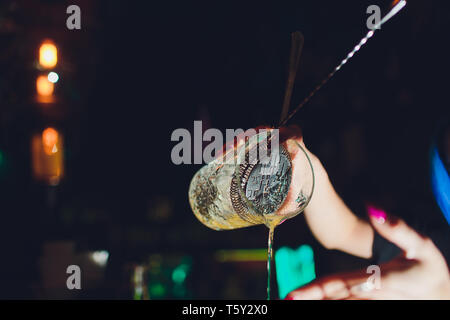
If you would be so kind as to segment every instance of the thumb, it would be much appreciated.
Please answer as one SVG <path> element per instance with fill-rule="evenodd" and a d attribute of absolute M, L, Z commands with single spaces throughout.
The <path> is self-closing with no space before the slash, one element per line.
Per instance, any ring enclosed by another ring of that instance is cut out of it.
<path fill-rule="evenodd" d="M 393 216 L 389 216 L 382 210 L 369 206 L 368 211 L 372 225 L 379 234 L 389 241 L 396 245 L 405 252 L 406 258 L 410 259 L 421 258 L 427 255 L 433 248 L 431 241 L 417 232 L 409 226 L 402 220 Z"/>

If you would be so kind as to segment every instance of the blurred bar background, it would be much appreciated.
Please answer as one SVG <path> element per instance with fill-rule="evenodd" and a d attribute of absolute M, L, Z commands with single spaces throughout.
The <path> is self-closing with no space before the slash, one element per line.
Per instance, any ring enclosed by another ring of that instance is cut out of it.
<path fill-rule="evenodd" d="M 267 231 L 263 226 L 224 232 L 209 230 L 196 220 L 189 207 L 187 196 L 189 182 L 200 165 L 173 165 L 169 156 L 174 143 L 170 141 L 171 132 L 178 128 L 192 129 L 194 120 L 203 120 L 203 128 L 249 128 L 264 124 L 275 125 L 280 112 L 288 65 L 290 33 L 301 29 L 306 39 L 293 97 L 296 104 L 320 82 L 366 32 L 366 8 L 374 1 L 336 2 L 291 1 L 272 3 L 189 1 L 109 1 L 2 0 L 0 8 L 0 298 L 122 299 L 264 299 L 266 294 L 266 253 Z M 428 153 L 432 134 L 442 119 L 448 117 L 448 1 L 410 1 L 406 10 L 388 24 L 292 121 L 303 128 L 306 145 L 321 159 L 338 191 L 353 210 L 364 218 L 366 202 L 375 203 L 409 221 L 426 220 L 425 228 L 430 231 L 445 223 L 435 204 L 428 183 Z M 302 215 L 278 227 L 275 233 L 276 297 L 283 297 L 288 291 L 321 275 L 367 266 L 369 262 L 324 248 L 313 238 Z M 82 271 L 82 290 L 66 289 L 67 265 L 79 265 Z M 67 7 L 73 3 L 81 7 L 81 30 L 66 29 Z M 389 2 L 379 1 L 385 8 Z"/>

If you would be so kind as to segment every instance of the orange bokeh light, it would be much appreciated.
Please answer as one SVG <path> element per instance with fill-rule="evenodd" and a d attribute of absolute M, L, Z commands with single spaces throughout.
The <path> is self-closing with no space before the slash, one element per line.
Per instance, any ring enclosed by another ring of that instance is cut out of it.
<path fill-rule="evenodd" d="M 54 84 L 48 80 L 47 76 L 42 75 L 38 77 L 36 81 L 36 88 L 38 95 L 45 96 L 50 96 L 53 94 L 54 88 Z"/>
<path fill-rule="evenodd" d="M 56 66 L 58 60 L 57 55 L 57 49 L 54 43 L 48 40 L 45 40 L 41 45 L 39 51 L 39 61 L 40 65 L 44 68 L 52 68 Z"/>
<path fill-rule="evenodd" d="M 42 132 L 42 140 L 45 153 L 49 155 L 58 152 L 57 144 L 58 142 L 58 132 L 54 129 L 50 127 L 49 127 Z"/>
<path fill-rule="evenodd" d="M 32 164 L 33 174 L 36 179 L 51 185 L 57 185 L 64 176 L 64 163 L 63 140 L 63 136 L 56 129 L 49 127 L 39 133 L 34 134 L 32 138 Z"/>
<path fill-rule="evenodd" d="M 48 80 L 48 76 L 42 75 L 37 78 L 36 83 L 37 97 L 37 101 L 41 103 L 50 103 L 54 101 L 53 93 L 54 91 L 54 84 Z"/>

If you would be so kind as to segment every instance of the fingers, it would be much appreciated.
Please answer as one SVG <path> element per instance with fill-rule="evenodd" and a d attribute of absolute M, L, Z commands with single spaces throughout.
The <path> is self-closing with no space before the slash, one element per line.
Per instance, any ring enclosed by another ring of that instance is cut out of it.
<path fill-rule="evenodd" d="M 375 300 L 408 299 L 412 298 L 409 294 L 408 290 L 404 289 L 403 284 L 399 289 L 397 283 L 397 288 L 389 284 L 389 280 L 384 277 L 378 283 L 372 278 L 371 273 L 367 273 L 362 270 L 354 272 L 343 273 L 316 280 L 307 285 L 288 294 L 285 300 Z M 398 262 L 385 264 L 382 267 L 386 270 L 394 270 L 399 268 L 404 262 Z M 409 260 L 408 264 L 413 263 Z"/>
<path fill-rule="evenodd" d="M 338 274 L 314 281 L 311 283 L 299 289 L 293 291 L 287 295 L 286 300 L 325 300 L 346 299 L 358 292 L 358 286 L 366 282 L 367 279 L 367 275 L 361 271 Z"/>
<path fill-rule="evenodd" d="M 242 145 L 245 141 L 261 131 L 262 130 L 269 129 L 269 127 L 265 126 L 260 126 L 256 128 L 251 128 L 244 131 L 243 131 L 235 136 L 232 137 L 232 139 L 226 141 L 222 148 L 221 152 L 219 152 L 218 156 L 220 156 L 232 151 L 238 146 Z"/>
<path fill-rule="evenodd" d="M 261 133 L 265 131 L 269 131 L 274 132 L 273 130 L 277 129 L 278 137 L 277 143 L 282 144 L 286 147 L 286 140 L 294 140 L 302 146 L 311 158 L 312 154 L 307 150 L 304 144 L 300 127 L 295 125 L 291 125 L 286 127 L 276 128 L 271 127 L 266 125 L 262 125 L 255 128 L 251 128 L 241 132 L 233 137 L 233 139 L 227 140 L 220 151 L 217 156 L 222 157 L 227 154 L 234 151 L 235 148 L 242 145 L 249 139 L 255 135 Z"/>
<path fill-rule="evenodd" d="M 430 240 L 421 235 L 409 226 L 402 220 L 391 216 L 387 216 L 385 212 L 381 210 L 369 207 L 369 214 L 372 224 L 378 233 L 385 238 L 396 245 L 404 251 L 407 259 L 414 259 L 423 257 L 427 255 L 433 250 L 433 246 Z"/>
<path fill-rule="evenodd" d="M 385 290 L 372 290 L 371 292 L 363 293 L 359 293 L 351 294 L 348 298 L 342 299 L 345 300 L 397 300 L 402 299 L 402 296 L 397 295 Z"/>
<path fill-rule="evenodd" d="M 291 125 L 289 126 L 280 128 L 280 143 L 281 143 L 289 139 L 293 139 L 298 141 L 299 143 L 303 144 L 303 137 L 302 132 L 300 127 L 296 125 Z"/>
<path fill-rule="evenodd" d="M 324 294 L 323 290 L 321 286 L 317 284 L 313 284 L 315 285 L 309 285 L 301 289 L 295 290 L 288 294 L 285 298 L 285 300 L 320 300 L 324 299 Z"/>
<path fill-rule="evenodd" d="M 366 273 L 357 271 L 351 273 L 334 275 L 326 278 L 317 280 L 299 289 L 293 291 L 286 296 L 285 300 L 374 300 L 397 299 L 401 298 L 402 296 L 384 286 L 378 289 L 369 279 Z"/>
<path fill-rule="evenodd" d="M 281 143 L 289 139 L 293 139 L 298 141 L 303 144 L 302 133 L 301 128 L 296 125 L 289 125 L 291 126 L 283 127 L 279 128 L 279 138 Z M 247 138 L 249 138 L 254 135 L 263 131 L 267 130 L 269 131 L 275 129 L 275 128 L 264 125 L 254 128 L 250 128 L 236 136 L 232 141 L 227 141 L 227 143 L 234 144 L 236 140 L 238 142 Z"/>

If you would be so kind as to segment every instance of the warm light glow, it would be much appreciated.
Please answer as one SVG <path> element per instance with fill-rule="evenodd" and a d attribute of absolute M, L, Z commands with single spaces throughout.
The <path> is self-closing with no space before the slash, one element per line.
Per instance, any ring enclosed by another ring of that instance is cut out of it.
<path fill-rule="evenodd" d="M 48 68 L 52 68 L 56 66 L 57 62 L 57 49 L 55 45 L 50 41 L 44 41 L 41 45 L 39 51 L 39 62 L 41 66 L 48 69 Z"/>
<path fill-rule="evenodd" d="M 42 75 L 38 77 L 36 83 L 36 88 L 38 95 L 43 96 L 51 96 L 53 93 L 54 89 L 54 85 L 53 83 L 49 81 L 47 77 L 43 75 Z"/>
<path fill-rule="evenodd" d="M 42 75 L 37 78 L 36 83 L 37 97 L 37 101 L 41 103 L 50 103 L 54 101 L 53 93 L 54 91 L 54 85 L 53 83 L 49 81 L 48 76 Z"/>
<path fill-rule="evenodd" d="M 53 128 L 49 127 L 39 133 L 33 135 L 31 143 L 32 150 L 32 164 L 33 174 L 36 179 L 51 185 L 57 185 L 64 176 L 64 164 L 63 135 Z"/>
<path fill-rule="evenodd" d="M 58 152 L 57 144 L 58 142 L 58 133 L 55 129 L 51 128 L 48 128 L 43 131 L 42 135 L 42 139 L 44 150 L 47 155 L 50 155 L 55 153 Z"/>

